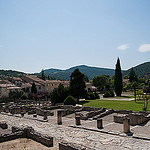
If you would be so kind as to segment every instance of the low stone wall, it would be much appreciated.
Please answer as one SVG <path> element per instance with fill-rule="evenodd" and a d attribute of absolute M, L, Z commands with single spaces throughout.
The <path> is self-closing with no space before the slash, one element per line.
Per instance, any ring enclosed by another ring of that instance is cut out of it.
<path fill-rule="evenodd" d="M 97 111 L 101 109 L 102 107 L 97 108 L 93 107 L 83 107 L 83 109 L 81 110 L 86 111 Z"/>
<path fill-rule="evenodd" d="M 117 123 L 123 123 L 123 121 L 126 116 L 127 115 L 121 116 L 117 115 L 117 117 L 115 114 L 114 118 L 114 122 Z"/>
<path fill-rule="evenodd" d="M 59 150 L 95 150 L 93 149 L 87 148 L 79 146 L 78 144 L 78 146 L 74 144 L 65 142 L 61 142 L 60 144 L 59 142 Z"/>
<path fill-rule="evenodd" d="M 35 113 L 40 116 L 44 116 L 44 112 L 46 111 L 48 117 L 49 116 L 53 116 L 54 114 L 54 113 L 48 110 L 41 110 L 43 109 L 37 108 Z"/>
<path fill-rule="evenodd" d="M 91 111 L 85 114 L 86 115 L 82 114 L 82 112 L 74 114 L 77 116 L 81 116 L 79 117 L 83 120 L 88 120 L 86 119 L 91 118 L 102 113 L 106 111 L 106 108 L 98 108 L 100 109 L 95 109 L 95 111 Z M 89 109 L 88 108 L 88 110 L 89 110 Z M 97 110 L 97 111 L 96 112 L 96 110 Z"/>
<path fill-rule="evenodd" d="M 148 114 L 140 113 L 132 113 L 122 116 L 116 115 L 118 116 L 114 116 L 114 122 L 119 123 L 123 123 L 124 118 L 126 117 L 130 119 L 130 125 L 137 125 L 142 124 L 150 120 L 150 114 L 146 115 Z"/>
<path fill-rule="evenodd" d="M 108 110 L 103 113 L 101 113 L 101 114 L 94 117 L 93 118 L 94 120 L 98 120 L 96 119 L 101 118 L 110 114 L 114 113 L 114 110 L 112 109 L 110 109 Z"/>
<path fill-rule="evenodd" d="M 12 140 L 19 138 L 29 138 L 38 142 L 46 146 L 51 147 L 53 146 L 53 137 L 47 136 L 45 136 L 37 132 L 31 127 L 19 127 L 13 126 L 12 129 L 12 134 L 10 134 L 4 135 L 0 137 L 0 142 L 2 142 Z"/>
<path fill-rule="evenodd" d="M 126 114 L 132 113 L 134 111 L 130 110 L 115 110 L 115 113 Z"/>
<path fill-rule="evenodd" d="M 21 131 L 17 132 L 11 134 L 7 134 L 0 136 L 0 143 L 3 142 L 11 140 L 14 140 L 18 138 L 25 138 L 26 137 L 25 132 Z"/>

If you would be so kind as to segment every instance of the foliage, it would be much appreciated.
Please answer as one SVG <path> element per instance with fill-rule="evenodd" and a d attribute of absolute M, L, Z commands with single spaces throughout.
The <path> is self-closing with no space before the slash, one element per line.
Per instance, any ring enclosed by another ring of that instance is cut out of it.
<path fill-rule="evenodd" d="M 76 98 L 77 98 L 78 101 L 80 99 L 78 98 L 82 98 L 86 97 L 87 93 L 85 89 L 86 85 L 85 87 L 84 76 L 85 75 L 81 73 L 78 68 L 76 69 L 71 73 L 70 80 L 70 85 L 71 95 L 72 95 Z"/>
<path fill-rule="evenodd" d="M 46 79 L 44 72 L 44 70 L 42 68 L 41 75 L 41 79 L 44 80 Z"/>
<path fill-rule="evenodd" d="M 150 62 L 145 62 L 147 63 L 143 63 L 139 65 L 138 64 L 135 68 L 134 66 L 133 68 L 137 76 L 141 78 L 149 72 L 150 68 Z M 123 72 L 124 75 L 129 75 L 129 74 L 131 70 L 132 69 L 128 69 L 128 70 Z"/>
<path fill-rule="evenodd" d="M 136 103 L 136 90 L 138 86 L 138 84 L 135 80 L 133 83 L 132 81 L 132 87 L 134 90 L 135 101 Z"/>
<path fill-rule="evenodd" d="M 93 78 L 93 85 L 97 87 L 98 87 L 98 89 L 102 90 L 105 88 L 103 87 L 108 87 L 110 83 L 110 79 L 109 75 L 100 75 L 102 76 L 97 76 Z"/>
<path fill-rule="evenodd" d="M 33 81 L 31 89 L 31 92 L 36 94 L 37 93 L 37 89 L 35 84 L 34 81 Z"/>
<path fill-rule="evenodd" d="M 56 87 L 53 91 L 52 90 L 50 94 L 51 102 L 54 104 L 59 103 L 63 103 L 65 99 L 70 93 L 70 89 L 68 88 L 63 88 L 65 87 L 61 84 L 60 83 L 57 89 Z"/>
<path fill-rule="evenodd" d="M 129 81 L 132 82 L 136 81 L 137 83 L 138 79 L 137 76 L 134 70 L 133 69 L 132 67 L 129 74 Z"/>
<path fill-rule="evenodd" d="M 1 74 L 0 78 L 2 78 L 6 76 L 17 77 L 23 76 L 25 73 L 11 70 L 0 70 L 0 76 Z"/>
<path fill-rule="evenodd" d="M 78 68 L 81 72 L 87 76 L 90 80 L 94 78 L 94 77 L 99 75 L 108 74 L 110 76 L 112 76 L 114 73 L 114 69 L 101 68 L 95 67 L 91 67 L 83 65 L 78 66 L 74 67 L 64 70 L 56 69 L 50 69 L 44 70 L 45 75 L 47 76 L 49 75 L 51 80 L 51 78 L 53 78 L 63 80 L 70 80 L 70 76 L 73 71 Z"/>
<path fill-rule="evenodd" d="M 23 93 L 23 95 L 21 97 L 22 100 L 24 100 L 28 99 L 28 95 L 25 93 Z"/>
<path fill-rule="evenodd" d="M 119 58 L 118 57 L 115 71 L 115 75 L 114 82 L 115 92 L 117 96 L 121 96 L 122 90 L 123 89 L 122 76 L 120 62 Z"/>
<path fill-rule="evenodd" d="M 109 91 L 106 91 L 104 95 L 102 96 L 106 98 L 108 97 L 111 97 L 111 95 Z"/>
<path fill-rule="evenodd" d="M 25 94 L 24 91 L 10 91 L 9 94 L 9 98 L 14 100 L 15 101 L 17 99 L 19 99 Z"/>
<path fill-rule="evenodd" d="M 85 75 L 84 74 L 84 79 L 82 79 L 86 82 L 89 82 L 89 80 L 87 76 Z"/>
<path fill-rule="evenodd" d="M 95 92 L 94 93 L 90 92 L 90 94 L 89 92 L 86 98 L 86 99 L 91 100 L 99 99 L 99 95 Z"/>
<path fill-rule="evenodd" d="M 144 106 L 143 110 L 146 111 L 148 107 L 148 101 L 150 98 L 150 96 L 144 95 L 143 94 Z"/>
<path fill-rule="evenodd" d="M 69 95 L 64 101 L 64 105 L 74 105 L 75 107 L 76 101 L 73 97 Z"/>
<path fill-rule="evenodd" d="M 99 95 L 95 92 L 94 91 L 95 98 L 98 99 L 100 98 Z"/>
<path fill-rule="evenodd" d="M 107 97 L 114 97 L 114 92 L 112 91 L 106 91 L 104 95 L 102 96 L 106 98 Z"/>
<path fill-rule="evenodd" d="M 111 89 L 109 92 L 112 98 L 113 97 L 115 96 L 113 91 Z"/>
<path fill-rule="evenodd" d="M 129 79 L 129 76 L 128 75 L 124 75 L 123 79 Z"/>
<path fill-rule="evenodd" d="M 137 92 L 136 90 L 136 95 L 137 95 L 140 100 L 141 98 L 144 93 L 140 90 L 138 90 Z"/>

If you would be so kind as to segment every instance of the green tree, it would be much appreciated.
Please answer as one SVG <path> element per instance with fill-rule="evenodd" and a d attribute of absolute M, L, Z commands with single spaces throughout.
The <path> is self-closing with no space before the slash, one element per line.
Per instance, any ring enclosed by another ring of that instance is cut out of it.
<path fill-rule="evenodd" d="M 58 88 L 56 88 L 52 91 L 51 91 L 50 95 L 51 101 L 53 104 L 59 103 L 63 103 L 65 99 L 70 93 L 69 89 L 70 90 L 69 88 L 66 88 L 62 85 L 64 84 L 59 84 Z"/>
<path fill-rule="evenodd" d="M 138 79 L 138 78 L 134 70 L 133 69 L 132 67 L 129 74 L 129 81 L 132 82 L 136 81 L 137 83 Z"/>
<path fill-rule="evenodd" d="M 119 96 L 121 96 L 122 91 L 123 87 L 122 79 L 122 75 L 120 63 L 120 59 L 118 57 L 117 61 L 115 71 L 114 86 L 116 95 Z"/>
<path fill-rule="evenodd" d="M 84 76 L 84 80 L 85 82 L 89 82 L 89 78 L 85 75 Z"/>
<path fill-rule="evenodd" d="M 110 84 L 110 79 L 109 75 L 100 75 L 102 76 L 97 76 L 93 78 L 93 85 L 97 87 L 99 87 L 97 88 L 102 90 L 105 88 L 103 87 L 108 87 Z"/>
<path fill-rule="evenodd" d="M 44 70 L 42 68 L 41 75 L 41 79 L 44 80 L 46 79 L 44 72 Z"/>
<path fill-rule="evenodd" d="M 50 76 L 48 74 L 48 80 L 50 80 Z"/>
<path fill-rule="evenodd" d="M 132 87 L 134 90 L 135 101 L 136 103 L 136 92 L 137 94 L 136 90 L 138 86 L 138 84 L 135 80 L 133 83 L 132 81 Z"/>
<path fill-rule="evenodd" d="M 78 102 L 79 100 L 79 98 L 84 98 L 87 94 L 87 93 L 85 89 L 86 85 L 85 87 L 84 76 L 85 75 L 81 73 L 78 68 L 76 69 L 71 73 L 70 80 L 70 85 L 71 95 L 75 97 L 75 99 L 76 97 Z"/>
<path fill-rule="evenodd" d="M 31 89 L 31 92 L 35 94 L 37 93 L 37 89 L 35 84 L 34 81 L 33 81 Z"/>
<path fill-rule="evenodd" d="M 129 79 L 129 76 L 128 75 L 124 75 L 123 79 Z"/>

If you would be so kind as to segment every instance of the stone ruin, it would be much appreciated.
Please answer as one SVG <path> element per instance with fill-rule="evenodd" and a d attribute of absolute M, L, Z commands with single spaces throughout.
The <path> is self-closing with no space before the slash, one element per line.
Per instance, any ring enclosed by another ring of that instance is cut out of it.
<path fill-rule="evenodd" d="M 65 142 L 61 142 L 60 144 L 59 142 L 59 150 L 93 150 L 95 149 L 86 148 L 82 146 L 77 145 L 72 143 Z"/>
<path fill-rule="evenodd" d="M 12 133 L 10 134 L 5 134 L 0 136 L 0 143 L 3 142 L 11 140 L 14 140 L 18 138 L 28 138 L 38 142 L 44 145 L 49 147 L 53 147 L 53 137 L 43 135 L 37 132 L 31 127 L 24 127 L 20 128 L 20 127 L 13 126 L 12 129 Z"/>
<path fill-rule="evenodd" d="M 134 112 L 124 115 L 118 115 L 114 116 L 114 122 L 119 123 L 123 123 L 123 121 L 125 118 L 129 118 L 130 122 L 130 125 L 137 125 L 142 124 L 150 120 L 150 114 L 145 112 Z"/>

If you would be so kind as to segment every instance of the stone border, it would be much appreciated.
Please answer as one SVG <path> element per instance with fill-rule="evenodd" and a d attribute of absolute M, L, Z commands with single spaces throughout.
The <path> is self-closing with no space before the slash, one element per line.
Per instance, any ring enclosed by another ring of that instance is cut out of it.
<path fill-rule="evenodd" d="M 92 149 L 81 146 L 80 146 L 76 144 L 66 142 L 63 142 L 59 143 L 59 150 L 95 150 L 97 149 Z"/>
<path fill-rule="evenodd" d="M 96 129 L 83 127 L 71 125 L 70 127 L 69 125 L 69 127 L 81 129 L 86 130 L 97 132 L 108 134 L 114 135 L 122 137 L 129 137 L 137 139 L 147 140 L 150 141 L 150 137 L 147 136 L 143 134 L 141 135 L 142 134 L 137 134 L 133 135 L 133 133 L 127 133 L 127 134 L 120 132 L 116 131 L 112 131 L 105 129 Z"/>
<path fill-rule="evenodd" d="M 43 135 L 37 132 L 31 127 L 20 128 L 15 126 L 12 127 L 12 132 L 11 134 L 7 134 L 0 136 L 0 143 L 3 142 L 16 139 L 19 138 L 28 138 L 38 142 L 48 147 L 53 147 L 53 137 Z"/>

